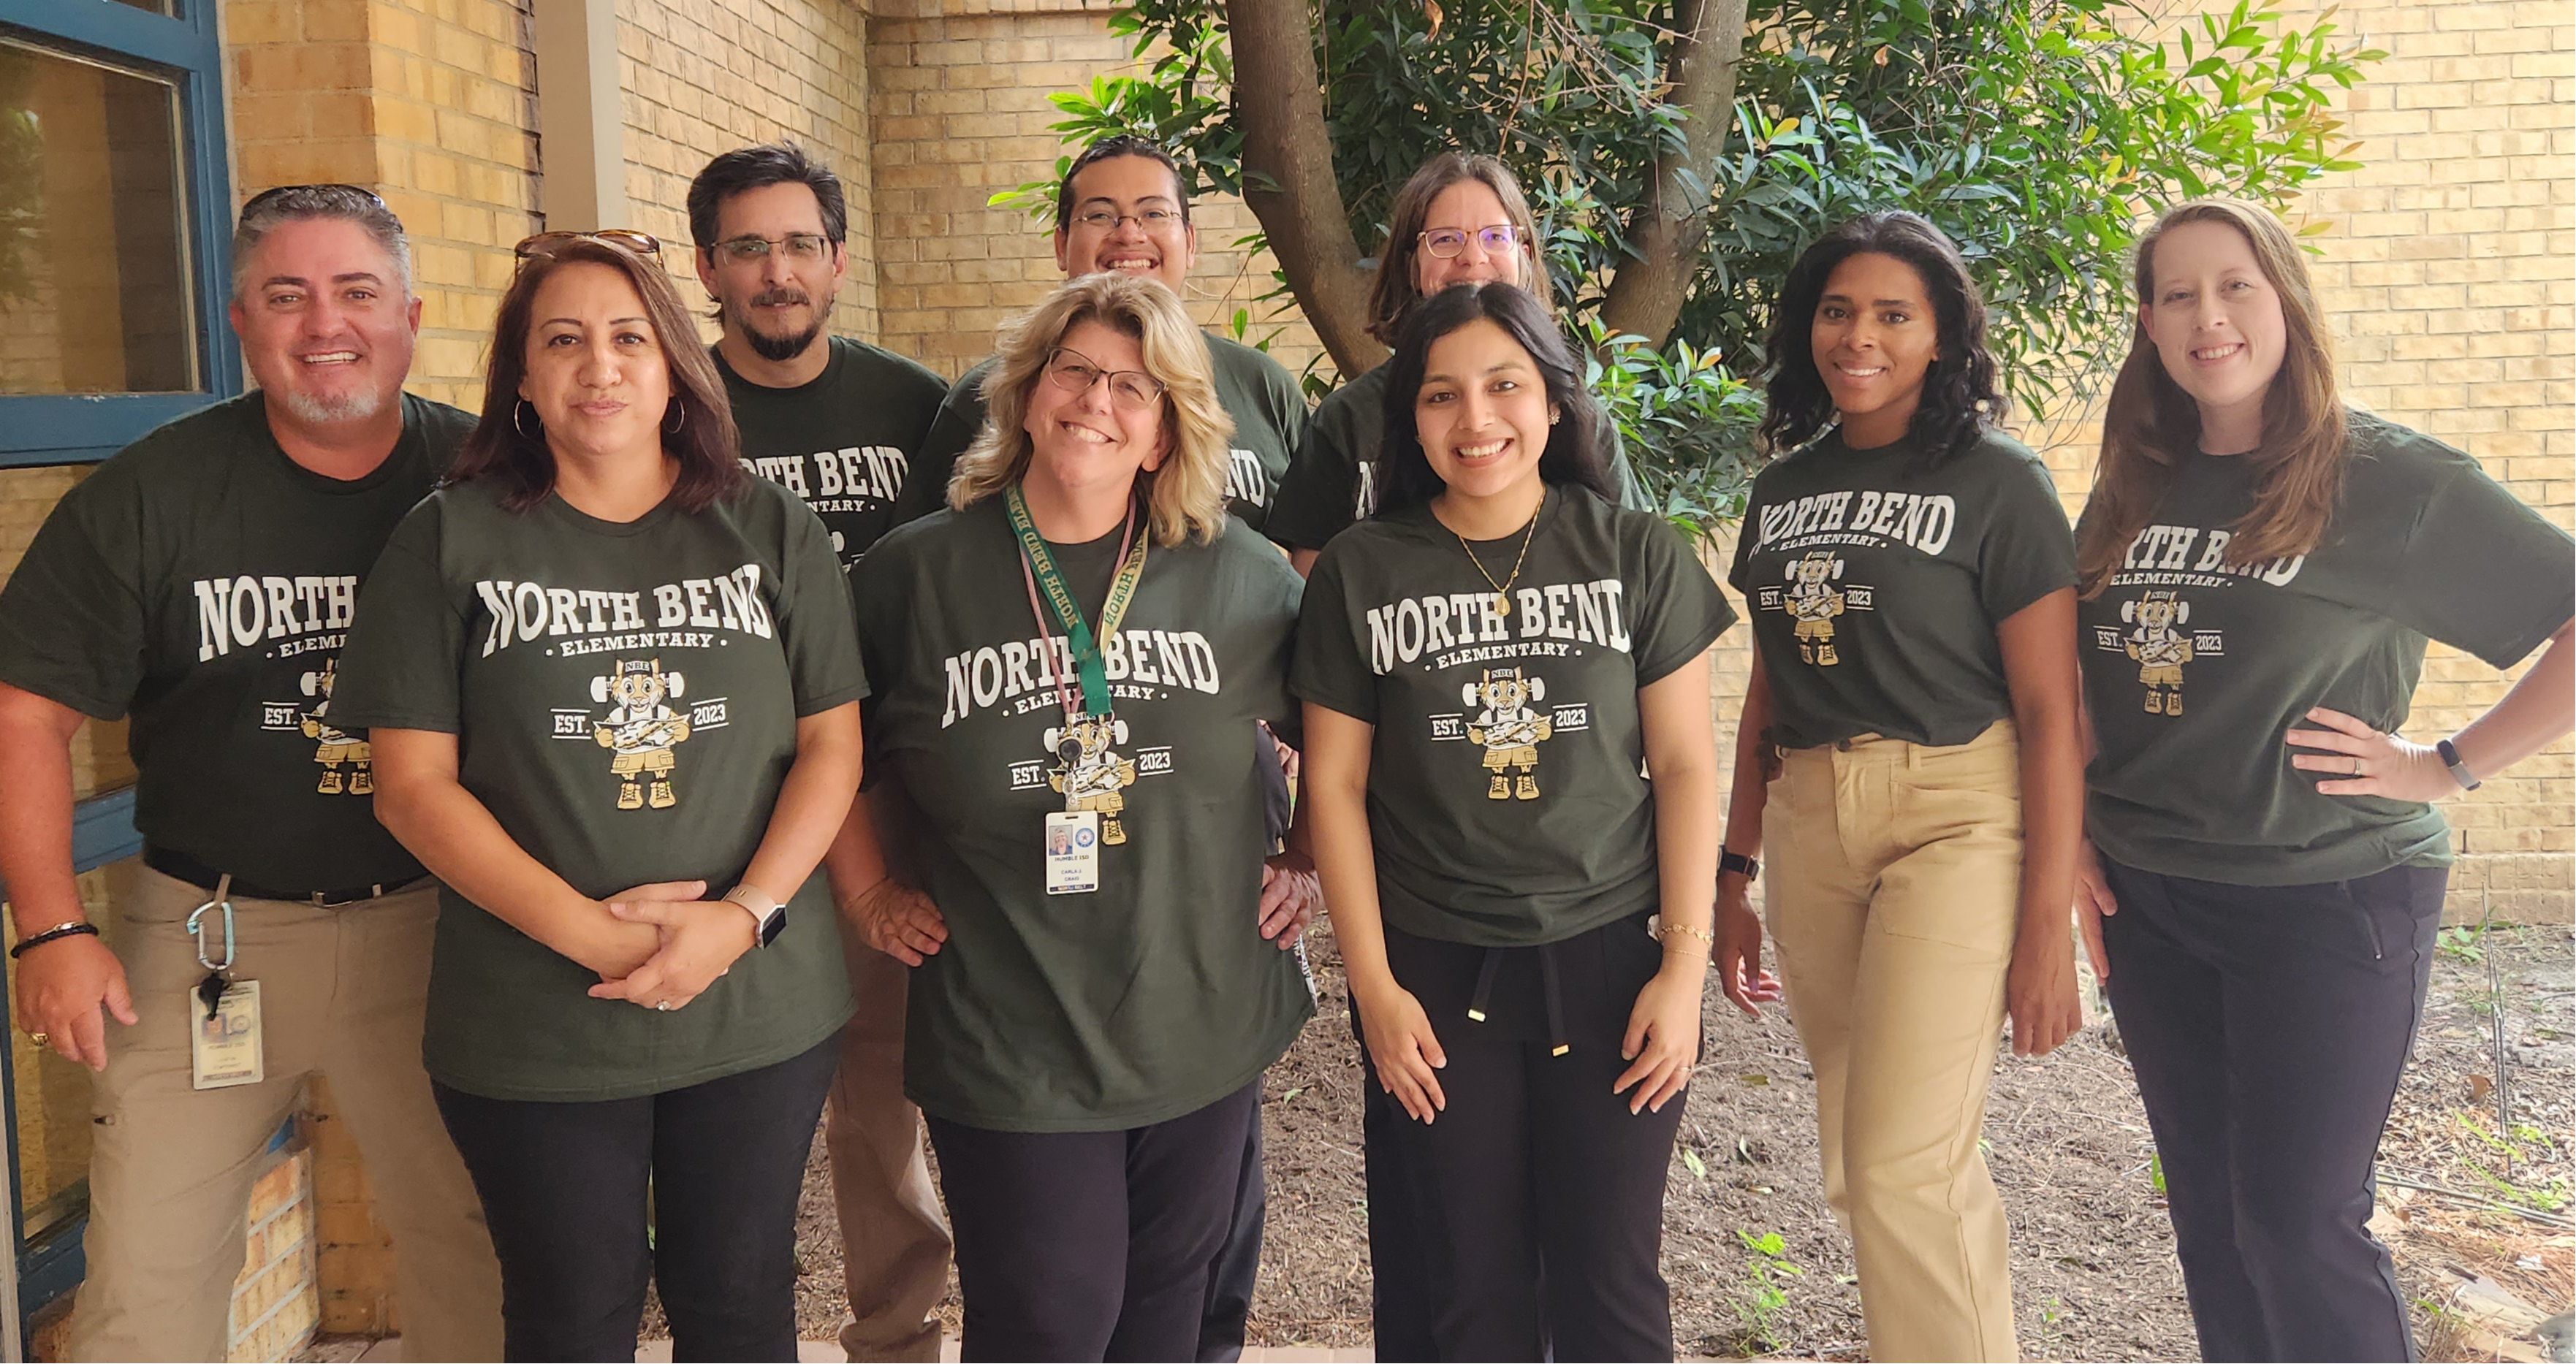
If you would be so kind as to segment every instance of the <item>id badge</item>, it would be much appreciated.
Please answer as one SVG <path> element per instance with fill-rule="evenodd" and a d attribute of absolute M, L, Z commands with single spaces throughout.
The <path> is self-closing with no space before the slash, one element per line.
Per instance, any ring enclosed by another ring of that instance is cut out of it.
<path fill-rule="evenodd" d="M 1047 813 L 1045 817 L 1045 890 L 1049 895 L 1093 892 L 1099 888 L 1100 840 L 1099 812 L 1093 811 Z"/>
<path fill-rule="evenodd" d="M 258 1083 L 264 1079 L 259 981 L 245 980 L 227 984 L 210 1016 L 194 990 L 185 995 L 183 1007 L 192 1024 L 193 1086 L 200 1090 Z"/>

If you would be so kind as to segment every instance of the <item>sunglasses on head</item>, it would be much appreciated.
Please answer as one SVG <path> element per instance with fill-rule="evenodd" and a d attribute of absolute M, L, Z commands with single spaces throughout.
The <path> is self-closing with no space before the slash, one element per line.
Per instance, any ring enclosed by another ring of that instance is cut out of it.
<path fill-rule="evenodd" d="M 575 241 L 590 241 L 602 243 L 645 257 L 657 257 L 662 247 L 658 238 L 640 231 L 610 228 L 590 232 L 552 231 L 536 234 L 519 241 L 514 248 L 514 256 L 523 261 L 533 257 L 552 255 L 557 248 Z"/>

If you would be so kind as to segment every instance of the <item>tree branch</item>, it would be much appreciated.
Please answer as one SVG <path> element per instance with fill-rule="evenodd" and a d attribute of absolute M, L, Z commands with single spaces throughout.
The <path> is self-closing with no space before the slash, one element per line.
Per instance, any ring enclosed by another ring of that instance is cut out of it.
<path fill-rule="evenodd" d="M 1298 305 L 1345 377 L 1355 377 L 1384 360 L 1387 349 L 1367 334 L 1369 275 L 1359 267 L 1361 255 L 1334 172 L 1333 151 L 1326 126 L 1308 0 L 1225 0 L 1233 46 L 1235 106 L 1244 136 L 1245 201 L 1259 219 Z M 1735 6 L 1740 31 L 1743 0 L 1718 0 Z"/>
<path fill-rule="evenodd" d="M 1679 0 L 1675 15 L 1678 32 L 1668 56 L 1669 101 L 1685 111 L 1684 149 L 1659 156 L 1647 201 L 1631 214 L 1625 237 L 1638 254 L 1620 262 L 1605 298 L 1601 315 L 1613 334 L 1634 332 L 1660 345 L 1678 321 L 1707 231 L 1708 192 L 1733 119 L 1733 97 L 1746 24 L 1746 0 Z M 1694 194 L 1684 176 L 1698 183 Z"/>

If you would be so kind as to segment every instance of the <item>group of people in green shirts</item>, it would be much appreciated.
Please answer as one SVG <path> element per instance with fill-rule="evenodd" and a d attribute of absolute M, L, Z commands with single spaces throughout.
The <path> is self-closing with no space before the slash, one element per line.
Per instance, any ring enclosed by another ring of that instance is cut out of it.
<path fill-rule="evenodd" d="M 318 1073 L 367 1154 L 396 1254 L 407 1351 L 438 1358 L 629 1358 L 650 1285 L 686 1358 L 793 1358 L 796 1201 L 819 1117 L 843 1231 L 852 1359 L 932 1359 L 952 1253 L 969 1359 L 1226 1359 L 1241 1350 L 1263 1222 L 1260 1082 L 1317 1007 L 1300 935 L 1329 913 L 1362 1066 L 1375 1346 L 1380 1358 L 1671 1358 L 1661 1199 L 1701 1037 L 1706 982 L 1748 1014 L 1784 998 L 1814 1070 L 1827 1195 L 1853 1242 L 1874 1358 L 2017 1359 L 2003 1211 L 1978 1146 L 1996 1048 L 2043 1055 L 2078 1030 L 2077 941 L 2106 983 L 2155 1135 L 2204 1357 L 2408 1359 L 2413 1349 L 2385 1250 L 2368 1235 L 2372 1160 L 2425 991 L 2451 845 L 2434 804 L 2576 728 L 2576 544 L 2447 445 L 2346 407 L 2300 251 L 2259 207 L 2206 199 L 2167 212 L 2138 247 L 2135 340 L 2109 401 L 2094 492 L 2073 528 L 2038 457 L 2008 436 L 1980 298 L 1956 246 L 1913 214 L 1868 213 L 1814 242 L 1782 284 L 1766 352 L 1765 452 L 1729 568 L 1757 654 L 1722 801 L 1708 650 L 1739 616 L 1681 532 L 1647 507 L 1555 317 L 1526 197 L 1492 157 L 1436 156 L 1395 196 L 1370 308 L 1391 357 L 1308 411 L 1294 381 L 1262 352 L 1199 331 L 1181 303 L 1196 242 L 1182 176 L 1161 148 L 1124 136 L 1087 147 L 1060 184 L 1053 244 L 1067 279 L 958 384 L 826 330 L 847 236 L 840 182 L 792 145 L 725 153 L 690 188 L 693 261 L 722 333 L 704 348 L 653 237 L 622 230 L 532 236 L 499 309 L 480 418 L 401 394 L 420 314 L 399 222 L 363 188 L 287 186 L 243 207 L 231 318 L 259 390 L 154 431 L 68 494 L 0 595 L 0 854 L 15 919 L 17 1024 L 100 1076 L 78 1358 L 218 1358 L 260 1147 Z M 70 741 L 81 718 L 131 716 L 144 865 L 95 924 L 70 873 Z M 2397 736 L 2430 638 L 2530 673 L 2469 728 L 2428 747 Z"/>

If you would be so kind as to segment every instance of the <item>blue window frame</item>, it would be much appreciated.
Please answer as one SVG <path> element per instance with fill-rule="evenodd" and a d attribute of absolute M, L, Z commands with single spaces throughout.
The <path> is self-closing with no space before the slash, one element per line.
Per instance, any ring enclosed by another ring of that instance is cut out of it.
<path fill-rule="evenodd" d="M 91 463 L 104 458 L 158 425 L 243 390 L 240 357 L 228 324 L 230 209 L 219 41 L 214 0 L 180 0 L 148 8 L 134 0 L 12 0 L 0 13 L 0 55 L 35 73 L 34 83 L 77 69 L 122 92 L 95 132 L 133 163 L 122 175 L 143 174 L 147 194 L 168 196 L 171 216 L 155 223 L 151 209 L 129 212 L 134 185 L 114 174 L 97 178 L 98 203 L 115 203 L 115 225 L 94 225 L 85 244 L 135 234 L 128 218 L 140 218 L 145 240 L 118 243 L 129 259 L 144 258 L 151 272 L 122 287 L 127 345 L 151 353 L 150 362 L 134 361 L 119 382 L 10 383 L 0 369 L 0 467 Z M 19 116 L 21 126 L 0 128 L 34 145 L 61 141 L 56 129 L 38 136 L 36 105 L 22 99 L 15 110 L 0 87 L 0 117 Z M 6 294 L 0 294 L 0 327 L 10 326 Z M 61 225 L 37 222 L 34 230 L 63 232 Z M 0 254 L 0 283 L 9 278 Z"/>

